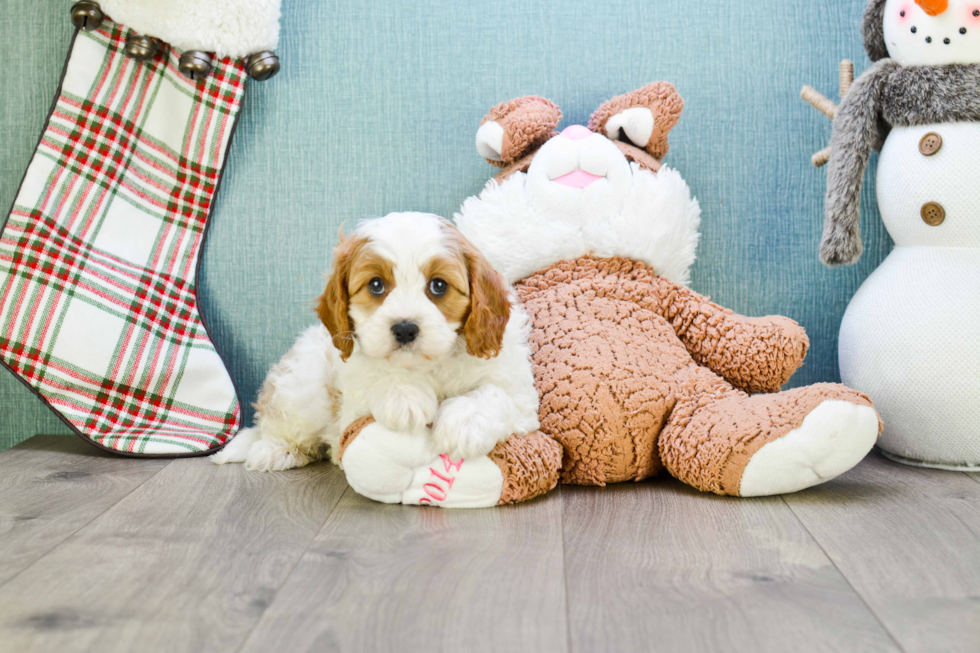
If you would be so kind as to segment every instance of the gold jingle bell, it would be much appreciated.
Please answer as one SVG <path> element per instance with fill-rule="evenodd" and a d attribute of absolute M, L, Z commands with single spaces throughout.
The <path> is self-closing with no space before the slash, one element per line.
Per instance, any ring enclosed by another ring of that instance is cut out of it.
<path fill-rule="evenodd" d="M 104 15 L 99 4 L 90 0 L 81 0 L 71 6 L 71 19 L 74 26 L 78 29 L 86 31 L 93 31 L 98 29 L 102 24 L 104 19 Z"/>
<path fill-rule="evenodd" d="M 124 53 L 129 57 L 136 60 L 141 61 L 149 60 L 156 56 L 160 49 L 159 43 L 154 39 L 145 35 L 131 34 L 127 39 L 123 49 Z"/>
<path fill-rule="evenodd" d="M 211 62 L 211 58 L 207 53 L 193 50 L 189 50 L 181 54 L 178 65 L 178 68 L 184 76 L 194 81 L 199 81 L 204 79 L 210 74 L 212 66 Z"/>
<path fill-rule="evenodd" d="M 247 56 L 243 62 L 250 77 L 258 81 L 264 81 L 269 79 L 278 73 L 281 69 L 279 58 L 274 52 L 268 51 L 263 51 Z"/>

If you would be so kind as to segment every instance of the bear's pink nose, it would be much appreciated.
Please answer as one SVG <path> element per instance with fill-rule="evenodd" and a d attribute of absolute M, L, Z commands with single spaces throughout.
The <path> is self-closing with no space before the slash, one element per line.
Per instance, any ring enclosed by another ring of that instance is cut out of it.
<path fill-rule="evenodd" d="M 564 129 L 561 133 L 561 135 L 570 139 L 571 140 L 580 140 L 591 136 L 593 132 L 584 126 L 578 125 L 573 125 Z"/>

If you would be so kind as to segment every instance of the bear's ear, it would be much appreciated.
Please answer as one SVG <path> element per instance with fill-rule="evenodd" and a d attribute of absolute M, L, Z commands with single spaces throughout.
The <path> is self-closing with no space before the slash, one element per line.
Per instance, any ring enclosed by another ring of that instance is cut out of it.
<path fill-rule="evenodd" d="M 591 117 L 588 127 L 595 132 L 607 136 L 610 140 L 617 141 L 625 152 L 630 145 L 642 150 L 656 161 L 650 163 L 639 151 L 633 158 L 642 165 L 659 169 L 659 163 L 669 150 L 668 134 L 679 121 L 684 105 L 683 100 L 672 84 L 665 82 L 655 82 L 644 87 L 613 98 L 602 104 Z"/>
<path fill-rule="evenodd" d="M 498 167 L 505 168 L 534 152 L 555 134 L 555 129 L 561 119 L 561 111 L 555 104 L 546 99 L 535 96 L 528 96 L 502 103 L 493 108 L 483 120 L 476 136 L 477 151 L 492 164 Z"/>

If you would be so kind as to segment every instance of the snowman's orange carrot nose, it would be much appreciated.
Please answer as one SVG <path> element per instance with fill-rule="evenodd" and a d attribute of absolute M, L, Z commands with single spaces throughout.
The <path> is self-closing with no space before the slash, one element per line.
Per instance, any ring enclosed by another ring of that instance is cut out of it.
<path fill-rule="evenodd" d="M 949 4 L 948 0 L 916 0 L 916 3 L 920 5 L 925 12 L 931 16 L 938 16 L 947 10 Z"/>

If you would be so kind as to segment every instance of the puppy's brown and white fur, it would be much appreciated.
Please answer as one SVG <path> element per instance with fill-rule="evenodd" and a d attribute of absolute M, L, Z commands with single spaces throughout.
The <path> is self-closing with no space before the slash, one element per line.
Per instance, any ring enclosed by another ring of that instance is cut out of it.
<path fill-rule="evenodd" d="M 333 269 L 317 308 L 322 323 L 307 330 L 278 364 L 271 369 L 258 396 L 255 426 L 242 432 L 212 459 L 217 463 L 244 462 L 249 469 L 282 470 L 302 466 L 328 453 L 335 458 L 343 430 L 357 419 L 370 415 L 388 429 L 431 438 L 436 451 L 465 459 L 485 455 L 512 434 L 523 435 L 538 429 L 538 397 L 531 370 L 527 318 L 503 278 L 450 222 L 429 214 L 399 213 L 362 223 L 351 237 L 344 238 L 335 250 Z"/>

